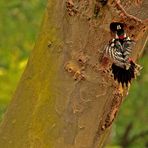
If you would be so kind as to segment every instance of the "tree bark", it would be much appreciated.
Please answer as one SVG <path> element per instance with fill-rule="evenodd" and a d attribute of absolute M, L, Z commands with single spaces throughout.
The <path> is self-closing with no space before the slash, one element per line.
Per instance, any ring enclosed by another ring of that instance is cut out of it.
<path fill-rule="evenodd" d="M 146 0 L 142 1 L 132 1 L 130 6 L 123 2 L 121 5 L 117 2 L 113 0 L 106 1 L 90 0 L 84 0 L 80 1 L 72 0 L 49 0 L 42 25 L 42 28 L 38 39 L 29 59 L 27 66 L 18 86 L 11 102 L 8 108 L 0 128 L 0 147 L 5 148 L 39 148 L 54 148 L 99 148 L 104 146 L 110 132 L 110 128 L 117 114 L 124 97 L 118 91 L 118 86 L 110 76 L 101 68 L 101 62 L 102 52 L 105 46 L 111 38 L 109 28 L 110 23 L 113 21 L 120 21 L 127 24 L 127 34 L 137 41 L 133 56 L 135 60 L 141 53 L 147 39 L 147 21 L 141 21 L 140 19 L 145 19 L 148 13 L 145 7 Z M 135 16 L 134 18 L 122 9 L 122 5 L 128 12 Z M 136 9 L 140 10 L 138 12 L 133 10 Z M 139 19 L 135 17 L 138 15 Z M 129 2 L 128 0 L 124 2 Z"/>

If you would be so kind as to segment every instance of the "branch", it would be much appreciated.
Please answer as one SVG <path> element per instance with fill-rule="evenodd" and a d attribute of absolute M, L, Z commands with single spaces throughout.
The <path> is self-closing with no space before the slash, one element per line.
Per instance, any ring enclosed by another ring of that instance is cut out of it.
<path fill-rule="evenodd" d="M 129 135 L 133 127 L 133 123 L 129 123 L 126 128 L 124 133 L 121 139 L 121 142 L 120 143 L 123 147 L 129 143 L 129 138 L 128 140 L 129 136 Z"/>
<path fill-rule="evenodd" d="M 123 147 L 126 147 L 130 145 L 135 142 L 135 141 L 148 135 L 148 130 L 146 131 L 141 131 L 139 134 L 135 135 L 131 138 L 129 138 L 130 133 L 133 127 L 133 123 L 129 123 L 125 130 L 125 131 L 121 139 L 120 145 Z"/>
<path fill-rule="evenodd" d="M 133 136 L 129 141 L 130 144 L 139 139 L 144 137 L 148 135 L 148 130 L 146 131 L 142 131 L 138 134 Z"/>

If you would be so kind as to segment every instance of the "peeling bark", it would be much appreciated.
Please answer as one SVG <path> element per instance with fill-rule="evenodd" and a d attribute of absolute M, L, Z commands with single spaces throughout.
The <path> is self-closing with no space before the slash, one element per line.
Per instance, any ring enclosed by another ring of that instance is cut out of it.
<path fill-rule="evenodd" d="M 118 86 L 109 74 L 107 69 L 102 69 L 101 57 L 105 44 L 107 44 L 111 37 L 109 29 L 109 24 L 113 21 L 119 21 L 124 22 L 127 26 L 127 34 L 137 42 L 135 50 L 134 48 L 133 57 L 136 60 L 142 52 L 144 46 L 147 39 L 147 20 L 142 20 L 145 14 L 148 14 L 147 8 L 144 7 L 146 0 L 142 1 L 131 1 L 134 7 L 140 7 L 138 18 L 134 12 L 130 15 L 125 11 L 127 7 L 129 11 L 134 8 L 114 0 L 83 0 L 79 1 L 73 0 L 50 0 L 48 3 L 40 34 L 33 51 L 29 59 L 27 66 L 5 116 L 0 128 L 0 147 L 7 148 L 9 147 L 14 148 L 38 147 L 45 148 L 53 147 L 58 148 L 99 148 L 103 146 L 109 134 L 111 126 L 125 97 L 120 94 L 118 90 Z"/>

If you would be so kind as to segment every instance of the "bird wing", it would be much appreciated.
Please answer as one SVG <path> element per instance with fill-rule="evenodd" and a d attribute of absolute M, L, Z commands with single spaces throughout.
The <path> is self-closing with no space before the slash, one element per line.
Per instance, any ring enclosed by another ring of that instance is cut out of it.
<path fill-rule="evenodd" d="M 113 62 L 114 63 L 119 66 L 122 67 L 125 65 L 125 61 L 123 53 L 123 48 L 120 42 L 119 42 L 114 39 L 105 47 L 105 55 L 110 58 Z"/>
<path fill-rule="evenodd" d="M 123 54 L 125 57 L 126 62 L 127 61 L 131 55 L 133 49 L 135 45 L 135 42 L 129 38 L 126 38 L 123 43 L 122 48 L 123 46 Z"/>

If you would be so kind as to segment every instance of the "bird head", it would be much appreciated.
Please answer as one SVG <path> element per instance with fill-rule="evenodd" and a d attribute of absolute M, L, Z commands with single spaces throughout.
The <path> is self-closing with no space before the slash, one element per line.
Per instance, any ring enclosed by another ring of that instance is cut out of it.
<path fill-rule="evenodd" d="M 122 40 L 125 38 L 126 38 L 126 34 L 124 28 L 125 25 L 123 23 L 117 22 L 112 22 L 110 25 L 110 30 L 115 34 L 115 38 Z"/>

